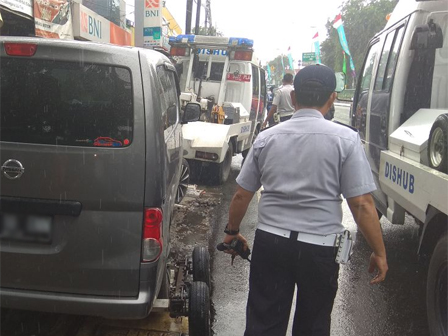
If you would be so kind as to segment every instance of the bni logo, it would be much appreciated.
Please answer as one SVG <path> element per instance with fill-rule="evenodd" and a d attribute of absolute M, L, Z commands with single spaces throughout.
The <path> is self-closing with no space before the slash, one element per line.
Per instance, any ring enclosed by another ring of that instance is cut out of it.
<path fill-rule="evenodd" d="M 145 8 L 158 8 L 160 3 L 160 0 L 145 0 Z"/>

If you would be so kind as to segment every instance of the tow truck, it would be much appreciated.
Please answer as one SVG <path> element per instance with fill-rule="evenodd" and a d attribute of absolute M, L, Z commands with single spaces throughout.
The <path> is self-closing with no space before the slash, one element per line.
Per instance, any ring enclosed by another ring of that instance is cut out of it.
<path fill-rule="evenodd" d="M 191 109 L 200 109 L 200 120 L 183 125 L 182 131 L 184 138 L 183 147 L 185 156 L 191 169 L 192 175 L 201 180 L 206 179 L 214 183 L 221 184 L 225 182 L 229 176 L 232 157 L 240 152 L 245 157 L 260 129 L 266 110 L 266 88 L 265 71 L 261 68 L 253 50 L 253 40 L 246 38 L 192 35 L 180 35 L 170 38 L 171 55 L 175 61 L 180 79 L 181 93 L 180 98 L 183 110 L 187 115 Z"/>
<path fill-rule="evenodd" d="M 448 73 L 448 12 L 447 1 L 428 1 L 400 0 L 383 31 L 376 34 L 370 42 L 355 94 L 351 114 L 351 124 L 359 131 L 378 189 L 373 195 L 379 215 L 384 215 L 392 224 L 404 224 L 406 213 L 410 214 L 420 226 L 419 254 L 430 258 L 428 271 L 426 296 L 428 323 L 431 336 L 447 335 L 448 314 L 447 310 L 448 264 Z"/>

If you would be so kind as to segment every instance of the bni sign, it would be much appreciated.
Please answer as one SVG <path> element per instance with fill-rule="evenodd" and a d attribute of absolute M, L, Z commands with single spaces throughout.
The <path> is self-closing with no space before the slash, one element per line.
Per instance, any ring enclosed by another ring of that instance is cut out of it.
<path fill-rule="evenodd" d="M 162 40 L 161 41 L 162 21 L 162 0 L 145 0 L 144 16 L 143 25 L 143 46 L 161 46 Z"/>

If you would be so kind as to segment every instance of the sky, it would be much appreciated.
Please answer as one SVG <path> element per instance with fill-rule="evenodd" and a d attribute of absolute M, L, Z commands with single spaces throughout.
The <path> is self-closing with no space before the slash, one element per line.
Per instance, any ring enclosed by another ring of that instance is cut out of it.
<path fill-rule="evenodd" d="M 320 43 L 326 39 L 326 33 L 325 25 L 328 19 L 332 21 L 339 12 L 343 0 L 264 0 L 211 0 L 212 24 L 226 36 L 253 38 L 255 53 L 264 64 L 282 53 L 286 55 L 289 47 L 294 61 L 301 59 L 301 53 L 313 51 L 312 38 L 318 31 Z M 165 0 L 166 6 L 184 31 L 185 27 L 186 0 Z M 201 26 L 204 25 L 205 12 L 201 10 Z M 195 22 L 196 3 L 194 3 L 192 26 Z M 128 14 L 134 1 L 128 0 Z M 204 5 L 206 0 L 201 0 Z"/>

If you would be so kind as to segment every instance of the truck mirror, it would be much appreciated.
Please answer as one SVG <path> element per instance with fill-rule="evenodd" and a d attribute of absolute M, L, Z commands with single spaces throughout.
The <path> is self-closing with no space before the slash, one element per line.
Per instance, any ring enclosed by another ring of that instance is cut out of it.
<path fill-rule="evenodd" d="M 182 124 L 185 124 L 189 122 L 199 121 L 201 114 L 201 108 L 199 104 L 195 103 L 188 103 L 185 108 L 185 109 L 182 120 Z"/>
<path fill-rule="evenodd" d="M 336 78 L 336 85 L 335 92 L 340 92 L 344 90 L 345 88 L 345 82 L 346 78 L 344 73 L 343 72 L 339 72 L 335 74 Z"/>
<path fill-rule="evenodd" d="M 428 24 L 420 25 L 416 26 L 414 30 L 411 42 L 410 50 L 427 49 L 437 49 L 443 47 L 443 35 L 441 27 L 437 24 L 430 20 Z"/>

